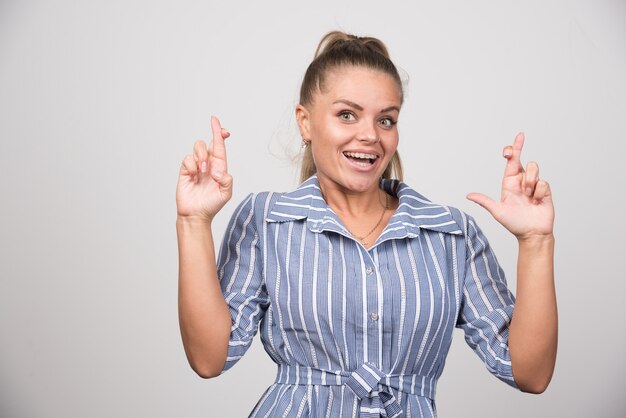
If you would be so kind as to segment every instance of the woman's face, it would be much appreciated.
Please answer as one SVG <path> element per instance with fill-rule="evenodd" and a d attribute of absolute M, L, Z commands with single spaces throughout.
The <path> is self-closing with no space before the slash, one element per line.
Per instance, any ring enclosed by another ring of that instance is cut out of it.
<path fill-rule="evenodd" d="M 397 124 L 401 103 L 401 97 L 398 85 L 394 79 L 381 71 L 360 67 L 349 66 L 330 71 L 327 75 L 323 92 L 317 92 L 314 96 L 312 104 L 306 106 L 298 105 L 296 115 L 303 139 L 310 142 L 311 149 L 317 170 L 318 179 L 323 189 L 330 187 L 338 189 L 346 193 L 359 193 L 376 190 L 380 179 L 396 150 L 398 143 L 398 133 Z"/>

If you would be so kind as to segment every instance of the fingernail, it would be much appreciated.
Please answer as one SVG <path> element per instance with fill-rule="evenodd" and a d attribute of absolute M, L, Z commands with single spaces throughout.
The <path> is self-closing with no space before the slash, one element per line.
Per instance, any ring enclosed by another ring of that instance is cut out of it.
<path fill-rule="evenodd" d="M 207 169 L 207 162 L 205 161 L 203 161 L 201 165 L 201 169 L 202 173 L 206 173 Z"/>
<path fill-rule="evenodd" d="M 526 188 L 526 194 L 529 196 L 531 196 L 532 192 L 532 189 L 530 188 Z"/>

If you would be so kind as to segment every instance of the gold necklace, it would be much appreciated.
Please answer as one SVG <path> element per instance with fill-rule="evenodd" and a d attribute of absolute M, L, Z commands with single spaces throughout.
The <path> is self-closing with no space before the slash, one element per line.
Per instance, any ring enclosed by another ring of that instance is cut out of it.
<path fill-rule="evenodd" d="M 355 234 L 346 227 L 346 228 L 350 234 L 361 242 L 363 246 L 367 247 L 370 243 L 364 240 L 371 235 L 380 225 L 384 217 L 385 212 L 388 208 L 388 196 L 386 192 L 385 194 L 385 205 L 383 206 L 383 210 L 379 219 L 375 226 L 365 235 L 363 236 L 359 236 Z"/>

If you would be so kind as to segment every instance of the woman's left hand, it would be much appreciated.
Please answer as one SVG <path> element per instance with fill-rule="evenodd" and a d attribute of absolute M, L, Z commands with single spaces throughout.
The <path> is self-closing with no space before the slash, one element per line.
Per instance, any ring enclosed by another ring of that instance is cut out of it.
<path fill-rule="evenodd" d="M 530 238 L 551 236 L 553 232 L 554 210 L 551 191 L 548 182 L 539 179 L 539 168 L 536 162 L 529 162 L 524 171 L 520 158 L 524 140 L 524 133 L 519 133 L 515 138 L 513 145 L 506 146 L 503 151 L 503 155 L 507 160 L 502 185 L 500 201 L 496 201 L 485 195 L 478 193 L 471 193 L 467 195 L 468 199 L 484 207 L 500 223 L 520 240 Z"/>

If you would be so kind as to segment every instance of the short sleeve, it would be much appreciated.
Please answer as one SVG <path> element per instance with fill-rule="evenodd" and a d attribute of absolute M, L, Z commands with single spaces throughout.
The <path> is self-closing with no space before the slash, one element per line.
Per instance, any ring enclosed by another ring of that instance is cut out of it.
<path fill-rule="evenodd" d="M 258 325 L 268 307 L 269 299 L 264 285 L 262 263 L 260 252 L 258 228 L 256 223 L 255 208 L 255 195 L 251 194 L 237 207 L 227 227 L 218 258 L 218 273 L 223 294 L 231 315 L 232 325 L 226 362 L 222 373 L 228 370 L 245 354 L 258 330 Z"/>
<path fill-rule="evenodd" d="M 508 341 L 509 333 L 509 327 L 513 314 L 515 299 L 507 286 L 505 275 L 496 258 L 486 238 L 472 217 L 464 215 L 464 219 L 466 252 L 461 304 L 457 326 L 464 330 L 466 342 L 483 361 L 486 367 L 492 374 L 513 387 L 517 388 L 512 372 Z"/>

